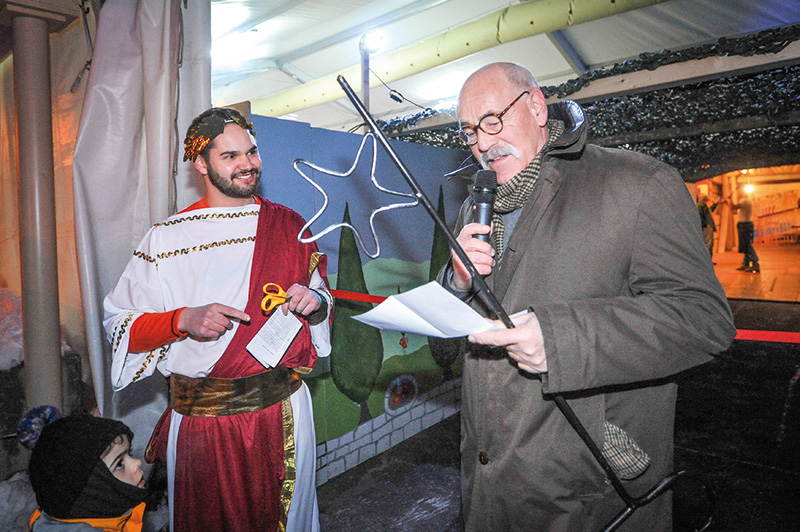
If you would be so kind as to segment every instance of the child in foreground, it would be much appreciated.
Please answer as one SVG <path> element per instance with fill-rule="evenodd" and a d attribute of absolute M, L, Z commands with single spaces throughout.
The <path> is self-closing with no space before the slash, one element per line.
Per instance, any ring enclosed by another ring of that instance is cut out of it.
<path fill-rule="evenodd" d="M 27 438 L 33 446 L 28 468 L 32 487 L 39 507 L 30 517 L 30 532 L 91 532 L 96 531 L 141 532 L 147 490 L 141 463 L 130 455 L 130 445 L 134 434 L 123 422 L 84 414 L 67 416 L 44 424 L 39 434 L 29 434 Z"/>

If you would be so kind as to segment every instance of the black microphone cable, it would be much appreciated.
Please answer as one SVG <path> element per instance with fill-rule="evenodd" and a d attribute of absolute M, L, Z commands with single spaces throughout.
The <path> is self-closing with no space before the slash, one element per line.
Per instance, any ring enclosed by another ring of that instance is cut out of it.
<path fill-rule="evenodd" d="M 389 90 L 389 97 L 394 101 L 398 103 L 402 103 L 407 102 L 426 111 L 433 111 L 433 109 L 429 107 L 425 107 L 407 98 L 398 91 L 390 87 L 370 68 L 369 70 L 381 83 L 385 87 Z"/>

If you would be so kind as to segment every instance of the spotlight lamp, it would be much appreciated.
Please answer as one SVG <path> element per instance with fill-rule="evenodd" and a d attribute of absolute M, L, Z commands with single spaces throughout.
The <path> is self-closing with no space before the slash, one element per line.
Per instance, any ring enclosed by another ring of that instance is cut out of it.
<path fill-rule="evenodd" d="M 359 50 L 363 53 L 374 53 L 380 50 L 384 39 L 382 33 L 375 31 L 368 31 L 362 35 L 359 41 Z"/>
<path fill-rule="evenodd" d="M 370 58 L 370 54 L 378 51 L 382 45 L 383 39 L 383 35 L 376 31 L 368 31 L 362 35 L 359 41 L 359 47 L 361 58 L 362 90 L 362 100 L 365 107 L 369 112 L 369 77 L 370 69 L 369 64 Z"/>

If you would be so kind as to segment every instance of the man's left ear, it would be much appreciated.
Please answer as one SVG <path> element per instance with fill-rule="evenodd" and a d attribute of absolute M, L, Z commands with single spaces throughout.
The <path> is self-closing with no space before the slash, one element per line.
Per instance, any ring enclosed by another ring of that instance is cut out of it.
<path fill-rule="evenodd" d="M 208 171 L 205 160 L 202 156 L 198 154 L 193 162 L 194 166 L 201 175 L 207 175 Z"/>
<path fill-rule="evenodd" d="M 545 127 L 548 119 L 548 114 L 546 101 L 542 92 L 538 88 L 531 91 L 529 103 L 535 115 L 537 123 L 540 127 Z"/>

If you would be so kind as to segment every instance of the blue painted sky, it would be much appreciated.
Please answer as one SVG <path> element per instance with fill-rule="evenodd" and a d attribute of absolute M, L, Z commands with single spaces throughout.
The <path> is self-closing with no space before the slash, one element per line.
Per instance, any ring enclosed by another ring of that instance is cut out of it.
<path fill-rule="evenodd" d="M 364 136 L 313 128 L 306 124 L 253 115 L 252 119 L 263 162 L 262 193 L 267 198 L 295 209 L 308 221 L 323 204 L 323 197 L 293 169 L 294 159 L 303 159 L 323 168 L 342 173 L 351 169 Z M 329 195 L 329 205 L 311 231 L 316 234 L 329 225 L 341 222 L 346 201 L 349 206 L 352 223 L 361 233 L 369 252 L 375 250 L 369 231 L 369 215 L 373 209 L 399 201 L 406 202 L 411 200 L 385 194 L 375 188 L 370 179 L 372 148 L 369 142 L 353 174 L 343 178 L 312 171 L 309 167 L 302 167 Z M 435 207 L 438 201 L 439 185 L 443 187 L 448 227 L 452 227 L 460 205 L 468 191 L 461 179 L 446 181 L 442 175 L 457 168 L 467 155 L 466 151 L 447 149 L 395 141 L 391 141 L 393 147 Z M 381 249 L 380 258 L 390 258 L 420 263 L 430 259 L 434 223 L 424 207 L 420 205 L 414 208 L 400 209 L 378 214 L 374 221 Z M 411 188 L 379 144 L 375 176 L 383 187 L 405 193 L 411 193 Z M 349 229 L 337 229 L 317 241 L 321 250 L 329 255 L 329 273 L 335 273 L 340 231 Z M 362 263 L 370 258 L 362 252 Z"/>

